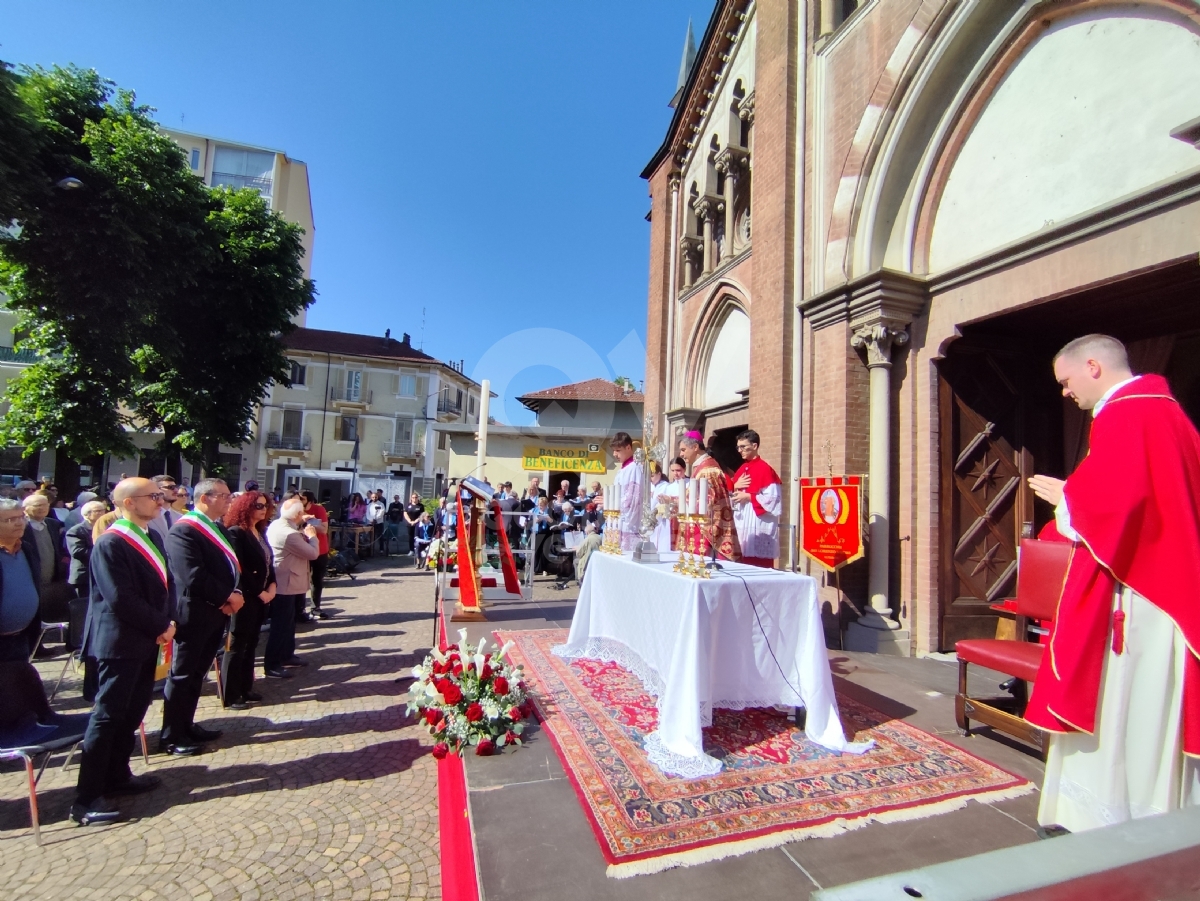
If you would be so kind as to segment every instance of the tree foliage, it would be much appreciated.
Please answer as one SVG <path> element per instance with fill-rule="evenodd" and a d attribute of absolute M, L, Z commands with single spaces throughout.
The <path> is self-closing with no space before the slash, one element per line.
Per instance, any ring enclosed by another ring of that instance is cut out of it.
<path fill-rule="evenodd" d="M 131 454 L 130 428 L 164 432 L 161 452 L 181 451 L 190 460 L 214 463 L 217 443 L 243 443 L 254 406 L 271 380 L 287 377 L 281 337 L 294 314 L 313 301 L 313 285 L 302 278 L 300 229 L 270 211 L 254 191 L 209 190 L 188 168 L 183 150 L 157 129 L 149 108 L 90 69 L 27 69 L 14 86 L 37 148 L 33 176 L 42 188 L 13 196 L 37 198 L 19 205 L 21 229 L 0 241 L 0 275 L 12 309 L 18 313 L 22 345 L 41 357 L 8 386 L 9 403 L 0 438 L 29 449 L 54 448 L 77 460 L 104 453 Z M 68 175 L 85 185 L 69 192 L 47 188 Z"/>

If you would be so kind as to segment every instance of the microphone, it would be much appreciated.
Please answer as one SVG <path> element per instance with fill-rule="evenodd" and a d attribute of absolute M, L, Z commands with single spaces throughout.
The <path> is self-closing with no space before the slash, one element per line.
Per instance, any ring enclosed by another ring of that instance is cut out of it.
<path fill-rule="evenodd" d="M 711 559 L 706 562 L 706 568 L 718 571 L 723 571 L 723 566 L 717 562 L 717 547 L 715 542 L 711 542 Z"/>

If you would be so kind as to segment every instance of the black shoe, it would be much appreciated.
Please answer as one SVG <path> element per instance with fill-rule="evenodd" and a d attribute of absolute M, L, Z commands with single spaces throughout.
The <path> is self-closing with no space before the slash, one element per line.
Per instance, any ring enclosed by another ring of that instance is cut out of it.
<path fill-rule="evenodd" d="M 318 609 L 315 614 L 318 619 L 325 620 L 333 618 L 333 614 Z"/>
<path fill-rule="evenodd" d="M 131 776 L 126 782 L 110 787 L 109 795 L 134 795 L 146 793 L 154 790 L 161 786 L 162 780 L 157 776 L 149 774 Z"/>
<path fill-rule="evenodd" d="M 196 743 L 214 741 L 218 739 L 223 735 L 222 731 L 209 729 L 193 724 L 190 731 L 191 737 Z"/>
<path fill-rule="evenodd" d="M 226 709 L 241 711 L 247 710 L 251 708 L 252 704 L 244 699 L 237 699 L 226 704 Z"/>
<path fill-rule="evenodd" d="M 69 813 L 69 820 L 79 825 L 84 826 L 95 824 L 105 824 L 117 821 L 120 817 L 120 812 L 102 797 L 94 800 L 88 804 L 76 803 L 71 806 Z"/>
<path fill-rule="evenodd" d="M 165 745 L 160 744 L 159 751 L 173 757 L 187 757 L 194 756 L 200 753 L 204 748 L 198 743 L 170 743 Z"/>
<path fill-rule="evenodd" d="M 311 613 L 306 612 L 306 613 L 296 618 L 296 623 L 309 623 L 317 621 L 317 616 Z"/>
<path fill-rule="evenodd" d="M 250 703 L 260 703 L 263 699 L 261 694 L 252 691 L 246 693 L 244 697 L 245 700 Z"/>
<path fill-rule="evenodd" d="M 280 665 L 285 668 L 294 668 L 305 667 L 309 664 L 297 657 L 293 657 L 285 661 Z"/>
<path fill-rule="evenodd" d="M 282 668 L 266 668 L 264 671 L 265 676 L 269 678 L 282 679 L 288 679 L 292 678 L 292 674 L 284 669 Z"/>

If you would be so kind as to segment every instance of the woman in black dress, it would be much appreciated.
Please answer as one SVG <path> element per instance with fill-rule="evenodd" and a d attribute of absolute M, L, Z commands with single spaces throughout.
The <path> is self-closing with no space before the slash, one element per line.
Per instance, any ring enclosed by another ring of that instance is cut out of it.
<path fill-rule="evenodd" d="M 270 505 L 269 499 L 259 491 L 248 491 L 233 499 L 223 521 L 230 531 L 233 547 L 241 567 L 239 586 L 245 600 L 241 609 L 231 617 L 231 644 L 223 659 L 224 706 L 242 711 L 262 698 L 252 691 L 255 654 L 267 607 L 275 597 L 275 577 L 272 552 L 265 537 Z"/>

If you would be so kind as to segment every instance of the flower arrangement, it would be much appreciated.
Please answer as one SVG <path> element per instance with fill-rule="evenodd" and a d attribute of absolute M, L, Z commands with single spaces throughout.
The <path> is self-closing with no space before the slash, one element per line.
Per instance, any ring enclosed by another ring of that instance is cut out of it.
<path fill-rule="evenodd" d="M 431 569 L 436 569 L 444 563 L 445 568 L 449 569 L 457 567 L 456 543 L 449 542 L 441 538 L 434 538 L 431 543 L 426 554 L 426 566 Z"/>
<path fill-rule="evenodd" d="M 408 712 L 419 714 L 435 741 L 432 754 L 441 760 L 452 750 L 461 756 L 469 746 L 480 756 L 488 756 L 507 746 L 519 746 L 524 728 L 522 721 L 532 713 L 532 706 L 526 695 L 522 666 L 512 666 L 505 658 L 513 642 L 507 643 L 494 654 L 489 651 L 495 647 L 484 639 L 474 646 L 467 642 L 465 629 L 459 631 L 459 643 L 450 645 L 445 651 L 433 650 L 421 665 L 413 668 L 414 681 L 409 691 Z"/>

